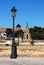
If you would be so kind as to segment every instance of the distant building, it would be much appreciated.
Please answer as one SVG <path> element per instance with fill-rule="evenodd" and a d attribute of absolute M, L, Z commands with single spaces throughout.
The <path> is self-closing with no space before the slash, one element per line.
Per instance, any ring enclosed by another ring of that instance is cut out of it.
<path fill-rule="evenodd" d="M 27 42 L 31 41 L 31 37 L 28 25 L 27 21 L 26 23 L 26 26 L 24 30 L 24 39 L 23 40 Z"/>
<path fill-rule="evenodd" d="M 28 23 L 26 23 L 26 27 L 23 29 L 22 29 L 24 33 L 23 42 L 29 42 L 31 40 L 31 36 L 29 30 Z M 5 32 L 6 30 L 6 28 L 0 28 L 0 38 L 5 39 L 7 38 L 7 36 Z M 13 29 L 16 31 L 17 31 L 17 28 Z M 18 40 L 18 39 L 17 38 L 17 40 Z M 21 42 L 21 39 L 20 40 Z"/>
<path fill-rule="evenodd" d="M 5 32 L 6 29 L 4 28 L 0 28 L 0 39 L 6 39 L 7 37 L 6 33 Z"/>

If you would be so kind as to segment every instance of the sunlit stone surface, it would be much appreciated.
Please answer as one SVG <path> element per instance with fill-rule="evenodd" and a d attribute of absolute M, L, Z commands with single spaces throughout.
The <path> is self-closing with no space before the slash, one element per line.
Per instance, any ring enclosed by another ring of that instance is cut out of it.
<path fill-rule="evenodd" d="M 16 59 L 4 58 L 0 58 L 0 65 L 44 65 L 44 58 L 33 58 L 29 57 L 31 58 L 25 57 L 19 57 Z"/>

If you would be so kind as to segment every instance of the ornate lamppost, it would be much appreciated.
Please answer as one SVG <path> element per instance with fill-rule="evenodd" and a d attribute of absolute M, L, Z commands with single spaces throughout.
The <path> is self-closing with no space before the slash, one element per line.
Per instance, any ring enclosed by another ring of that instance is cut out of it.
<path fill-rule="evenodd" d="M 11 10 L 13 21 L 13 33 L 12 40 L 12 44 L 11 55 L 10 57 L 13 58 L 17 58 L 17 47 L 15 41 L 14 30 L 15 25 L 14 27 L 15 23 L 14 22 L 15 18 L 17 9 L 16 11 L 15 7 L 14 6 Z"/>
<path fill-rule="evenodd" d="M 16 27 L 17 27 L 18 37 L 18 46 L 19 44 L 19 35 L 20 29 L 21 27 L 19 23 Z"/>

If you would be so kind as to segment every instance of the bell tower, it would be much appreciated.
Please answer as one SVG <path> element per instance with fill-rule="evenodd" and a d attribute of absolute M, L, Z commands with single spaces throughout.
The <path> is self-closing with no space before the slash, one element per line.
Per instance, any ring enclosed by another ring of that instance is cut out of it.
<path fill-rule="evenodd" d="M 24 40 L 25 42 L 29 42 L 31 39 L 29 30 L 28 23 L 29 22 L 26 22 L 26 26 L 24 32 Z"/>

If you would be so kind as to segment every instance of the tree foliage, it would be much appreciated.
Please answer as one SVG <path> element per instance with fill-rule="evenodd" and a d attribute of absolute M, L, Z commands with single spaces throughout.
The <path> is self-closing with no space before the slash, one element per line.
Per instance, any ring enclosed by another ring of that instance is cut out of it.
<path fill-rule="evenodd" d="M 30 43 L 33 47 L 34 45 L 34 40 L 31 40 Z"/>
<path fill-rule="evenodd" d="M 35 26 L 34 28 L 30 28 L 31 38 L 35 40 L 43 40 L 44 38 L 44 28 L 39 27 Z"/>
<path fill-rule="evenodd" d="M 11 28 L 7 28 L 5 32 L 6 32 L 7 36 L 8 37 L 12 37 L 12 29 Z"/>
<path fill-rule="evenodd" d="M 23 38 L 24 33 L 23 30 L 19 29 L 21 30 L 15 32 L 15 37 L 18 37 L 19 34 L 19 37 Z"/>

